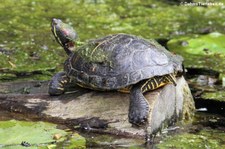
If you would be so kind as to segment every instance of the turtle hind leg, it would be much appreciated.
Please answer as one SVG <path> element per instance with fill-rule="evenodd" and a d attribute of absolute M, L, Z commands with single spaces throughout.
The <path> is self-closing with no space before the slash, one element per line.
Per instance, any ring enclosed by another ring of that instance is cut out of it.
<path fill-rule="evenodd" d="M 56 74 L 55 74 L 49 84 L 49 88 L 48 92 L 49 94 L 54 96 L 55 95 L 60 95 L 64 93 L 65 91 L 65 85 L 69 83 L 69 79 L 67 75 L 66 76 L 65 72 L 60 72 Z"/>

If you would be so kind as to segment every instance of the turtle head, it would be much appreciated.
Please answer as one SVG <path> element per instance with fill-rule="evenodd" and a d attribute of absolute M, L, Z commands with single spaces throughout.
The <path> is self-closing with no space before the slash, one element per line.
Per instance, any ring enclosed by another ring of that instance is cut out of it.
<path fill-rule="evenodd" d="M 59 19 L 54 18 L 52 19 L 51 28 L 52 32 L 56 40 L 64 49 L 69 56 L 72 52 L 71 49 L 75 48 L 75 45 L 74 45 L 76 38 L 77 40 L 77 35 L 75 31 L 72 26 L 71 26 L 68 24 L 64 23 Z"/>

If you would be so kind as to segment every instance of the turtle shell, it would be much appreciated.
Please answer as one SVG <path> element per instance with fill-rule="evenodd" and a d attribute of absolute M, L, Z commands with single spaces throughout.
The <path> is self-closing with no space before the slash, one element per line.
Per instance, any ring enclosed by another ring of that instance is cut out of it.
<path fill-rule="evenodd" d="M 183 60 L 181 56 L 175 55 L 171 53 L 161 46 L 154 40 L 147 40 L 136 36 L 124 34 L 114 34 L 101 38 L 89 41 L 84 45 L 78 48 L 74 52 L 65 63 L 65 71 L 70 78 L 74 80 L 79 84 L 85 87 L 93 89 L 110 90 L 123 88 L 129 86 L 138 82 L 142 80 L 150 78 L 156 76 L 162 76 L 166 74 L 175 73 L 183 71 L 182 64 Z"/>

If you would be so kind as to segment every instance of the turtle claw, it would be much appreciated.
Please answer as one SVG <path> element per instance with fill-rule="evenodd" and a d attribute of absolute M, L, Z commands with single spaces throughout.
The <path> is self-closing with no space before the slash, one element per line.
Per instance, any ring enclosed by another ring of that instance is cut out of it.
<path fill-rule="evenodd" d="M 69 78 L 66 76 L 65 72 L 60 72 L 56 74 L 55 74 L 49 84 L 49 89 L 48 91 L 49 95 L 55 96 L 63 94 L 65 89 L 65 85 L 69 82 Z"/>
<path fill-rule="evenodd" d="M 140 109 L 136 107 L 133 108 L 130 108 L 128 118 L 129 116 L 129 122 L 134 125 L 136 126 L 140 126 L 146 123 L 148 119 L 147 116 L 148 118 L 148 114 L 149 112 L 147 106 L 146 109 Z"/>

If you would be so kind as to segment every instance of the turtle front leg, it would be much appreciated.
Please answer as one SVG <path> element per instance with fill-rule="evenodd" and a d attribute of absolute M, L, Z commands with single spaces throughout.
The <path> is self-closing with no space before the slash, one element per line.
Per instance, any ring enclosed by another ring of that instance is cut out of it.
<path fill-rule="evenodd" d="M 69 78 L 66 74 L 65 72 L 60 72 L 56 74 L 55 74 L 49 84 L 49 88 L 48 93 L 51 95 L 60 95 L 64 93 L 65 91 L 65 85 L 68 84 L 70 79 Z"/>
<path fill-rule="evenodd" d="M 149 105 L 146 99 L 143 94 L 142 90 L 142 86 L 143 86 L 145 82 L 141 82 L 137 84 L 136 84 L 132 87 L 130 95 L 130 99 L 129 114 L 128 113 L 129 121 L 130 123 L 135 125 L 139 126 L 145 123 L 147 120 L 149 112 Z"/>
<path fill-rule="evenodd" d="M 132 89 L 131 89 L 129 113 L 128 118 L 129 116 L 129 122 L 133 124 L 138 126 L 145 123 L 147 121 L 149 113 L 150 110 L 148 101 L 146 99 L 143 94 L 144 93 L 148 91 L 150 91 L 171 83 L 175 85 L 176 85 L 176 79 L 174 75 L 175 74 L 166 74 L 168 75 L 161 76 L 157 76 L 153 78 L 151 78 L 147 80 L 142 81 L 137 84 L 133 85 Z"/>

